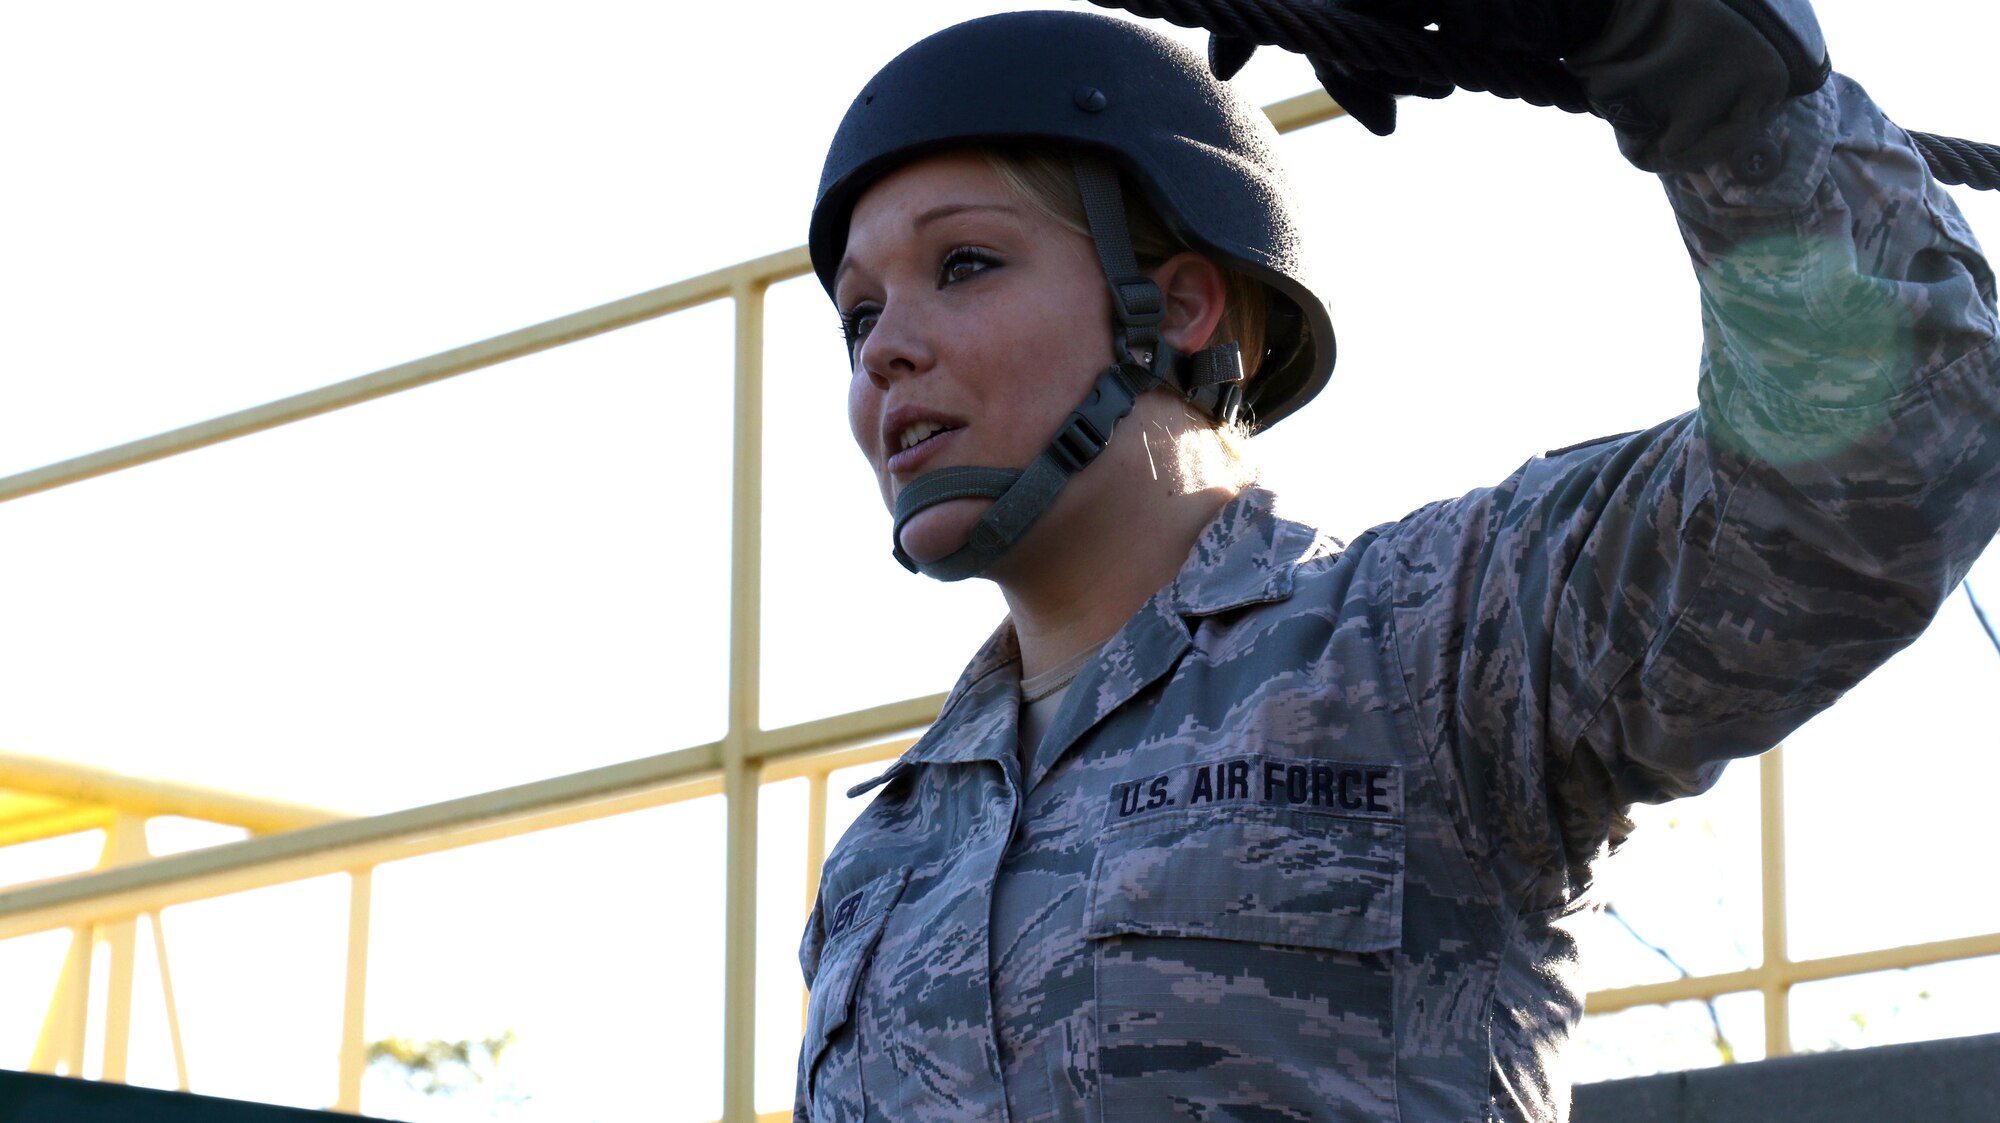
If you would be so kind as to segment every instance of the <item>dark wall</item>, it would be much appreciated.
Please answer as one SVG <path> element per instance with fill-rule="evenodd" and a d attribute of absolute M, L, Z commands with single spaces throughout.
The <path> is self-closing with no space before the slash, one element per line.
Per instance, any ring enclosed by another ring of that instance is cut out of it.
<path fill-rule="evenodd" d="M 2000 1120 L 2000 1034 L 1813 1055 L 1578 1086 L 1574 1101 L 1572 1123 L 1993 1123 Z M 0 1123 L 353 1123 L 358 1117 L 0 1070 Z"/>
<path fill-rule="evenodd" d="M 2000 1120 L 2000 1034 L 1789 1057 L 1761 1062 L 1578 1086 L 1574 1100 L 1572 1123 L 1945 1123 L 1993 1123 Z"/>
<path fill-rule="evenodd" d="M 69 1078 L 0 1070 L 0 1123 L 335 1123 L 355 1123 L 363 1117 L 260 1104 Z"/>

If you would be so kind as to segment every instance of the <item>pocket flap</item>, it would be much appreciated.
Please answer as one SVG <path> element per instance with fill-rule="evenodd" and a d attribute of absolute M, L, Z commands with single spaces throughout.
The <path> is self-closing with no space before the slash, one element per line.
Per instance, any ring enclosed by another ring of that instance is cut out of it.
<path fill-rule="evenodd" d="M 887 915 L 901 895 L 909 871 L 900 869 L 879 875 L 831 903 L 821 901 L 827 931 L 810 988 L 804 1038 L 807 1055 L 816 1059 L 832 1036 L 850 1020 L 857 983 L 886 922 Z"/>
<path fill-rule="evenodd" d="M 1404 867 L 1404 829 L 1400 822 L 1338 818 L 1273 810 L 1253 814 L 1217 813 L 1172 816 L 1105 832 L 1096 858 L 1086 915 L 1086 935 L 1093 938 L 1129 935 L 1200 937 L 1358 952 L 1384 951 L 1400 944 Z"/>

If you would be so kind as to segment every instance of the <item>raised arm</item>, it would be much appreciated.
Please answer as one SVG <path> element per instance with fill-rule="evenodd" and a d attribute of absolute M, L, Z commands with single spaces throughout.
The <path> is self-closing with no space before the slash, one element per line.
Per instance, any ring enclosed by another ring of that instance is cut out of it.
<path fill-rule="evenodd" d="M 1536 459 L 1499 487 L 1421 512 L 1400 530 L 1397 630 L 1427 729 L 1462 780 L 1469 823 L 1525 895 L 1557 900 L 1580 880 L 1627 805 L 1703 790 L 1727 760 L 1767 749 L 1918 635 L 2000 526 L 2000 367 L 1992 275 L 1958 212 L 1904 136 L 1853 82 L 1837 76 L 1699 168 L 1663 174 L 1700 283 L 1705 334 L 1698 410 L 1646 432 Z"/>

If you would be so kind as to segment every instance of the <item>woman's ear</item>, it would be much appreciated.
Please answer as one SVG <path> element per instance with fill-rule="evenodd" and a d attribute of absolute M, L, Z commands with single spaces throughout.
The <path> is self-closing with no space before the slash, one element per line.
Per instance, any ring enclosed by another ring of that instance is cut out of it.
<path fill-rule="evenodd" d="M 1162 339 L 1177 350 L 1188 354 L 1209 344 L 1224 316 L 1227 287 L 1222 269 L 1203 255 L 1186 250 L 1170 258 L 1152 271 L 1150 275 L 1163 294 L 1164 308 L 1160 331 Z"/>

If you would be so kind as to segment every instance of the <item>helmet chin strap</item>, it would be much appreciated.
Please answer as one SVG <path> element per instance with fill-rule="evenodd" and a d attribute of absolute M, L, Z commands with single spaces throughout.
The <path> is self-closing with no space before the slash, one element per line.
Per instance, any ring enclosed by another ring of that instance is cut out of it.
<path fill-rule="evenodd" d="M 1157 285 L 1139 269 L 1132 247 L 1117 172 L 1101 157 L 1080 152 L 1075 156 L 1075 173 L 1096 248 L 1111 288 L 1115 317 L 1112 364 L 1101 371 L 1084 401 L 1069 415 L 1052 440 L 1026 469 L 967 466 L 942 468 L 919 477 L 897 495 L 892 530 L 893 555 L 907 569 L 947 582 L 979 575 L 1017 543 L 1052 504 L 1064 485 L 1104 450 L 1118 421 L 1129 413 L 1140 396 L 1156 386 L 1169 385 L 1223 424 L 1233 422 L 1242 400 L 1243 374 L 1236 343 L 1225 344 L 1184 356 L 1158 337 L 1165 301 Z M 963 547 L 931 563 L 917 561 L 901 546 L 901 533 L 912 517 L 938 504 L 965 498 L 992 499 L 993 503 L 972 528 Z"/>

